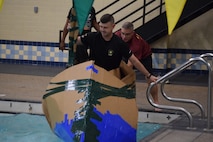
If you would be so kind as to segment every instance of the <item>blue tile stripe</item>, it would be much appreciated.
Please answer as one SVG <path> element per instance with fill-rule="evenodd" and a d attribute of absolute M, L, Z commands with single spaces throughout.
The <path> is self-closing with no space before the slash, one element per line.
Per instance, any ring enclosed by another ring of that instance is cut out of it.
<path fill-rule="evenodd" d="M 30 63 L 37 64 L 51 65 L 55 64 L 58 65 L 58 64 L 62 65 L 61 63 L 65 64 L 68 60 L 68 51 L 63 51 L 65 52 L 60 51 L 58 47 L 58 43 L 43 42 L 39 42 L 19 41 L 14 41 L 4 40 L 0 40 L 0 61 L 3 62 L 11 62 L 22 63 L 27 63 L 32 64 Z"/>
<path fill-rule="evenodd" d="M 66 63 L 64 62 L 55 62 L 41 61 L 26 60 L 19 60 L 15 59 L 17 60 L 11 59 L 0 59 L 0 63 L 16 64 L 23 64 L 38 65 L 52 66 L 65 67 L 66 65 Z"/>
<path fill-rule="evenodd" d="M 65 66 L 68 61 L 68 51 L 61 52 L 58 47 L 59 45 L 58 43 L 44 42 L 24 41 L 4 40 L 0 40 L 0 62 L 12 63 L 37 64 L 48 65 Z M 208 53 L 213 53 L 213 50 L 202 50 L 182 49 L 152 49 L 153 53 L 153 68 L 156 70 L 167 71 L 171 69 L 173 69 L 179 66 L 187 61 L 191 58 L 200 56 L 201 54 Z M 191 70 L 205 71 L 207 70 L 206 65 L 205 65 L 201 63 L 198 63 L 186 69 Z M 212 59 L 207 60 L 211 62 L 212 62 Z"/>
<path fill-rule="evenodd" d="M 202 54 L 192 54 L 172 53 L 153 53 L 153 57 L 152 55 L 153 61 L 153 68 L 156 69 L 173 69 L 180 66 L 181 65 L 188 61 L 191 58 L 198 57 Z M 207 66 L 202 62 L 196 62 L 196 63 L 186 69 L 199 70 L 207 70 Z M 213 63 L 213 59 L 209 58 L 210 59 L 206 59 L 208 63 Z M 213 52 L 204 52 L 207 53 L 213 53 Z"/>
<path fill-rule="evenodd" d="M 152 49 L 153 53 L 174 53 L 189 54 L 198 54 L 199 55 L 207 53 L 213 53 L 213 50 L 200 50 L 186 49 L 177 49 L 173 48 L 167 49 L 160 49 L 154 48 Z"/>
<path fill-rule="evenodd" d="M 4 44 L 15 45 L 25 45 L 30 46 L 28 45 L 37 46 L 42 46 L 55 47 L 59 47 L 59 43 L 45 42 L 41 42 L 27 41 L 23 41 L 9 40 L 0 40 L 0 44 Z"/>

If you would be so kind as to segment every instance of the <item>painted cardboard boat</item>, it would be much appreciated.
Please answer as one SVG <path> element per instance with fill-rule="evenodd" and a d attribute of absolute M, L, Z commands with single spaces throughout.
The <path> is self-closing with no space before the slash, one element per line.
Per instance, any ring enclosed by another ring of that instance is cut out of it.
<path fill-rule="evenodd" d="M 135 72 L 124 63 L 122 62 L 119 68 L 114 70 L 108 71 L 94 64 L 94 61 L 89 61 L 71 67 L 58 74 L 52 79 L 47 87 L 46 93 L 43 97 L 43 110 L 47 120 L 51 128 L 56 135 L 67 142 L 110 142 L 136 142 L 136 135 L 138 115 L 138 111 L 135 97 L 136 93 L 135 82 Z"/>

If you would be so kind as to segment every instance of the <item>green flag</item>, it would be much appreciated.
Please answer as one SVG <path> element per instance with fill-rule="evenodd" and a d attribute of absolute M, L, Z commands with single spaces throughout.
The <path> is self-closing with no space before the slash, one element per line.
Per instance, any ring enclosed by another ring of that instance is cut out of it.
<path fill-rule="evenodd" d="M 79 29 L 80 34 L 82 33 L 83 29 L 89 13 L 94 1 L 95 0 L 73 0 L 73 4 L 76 11 L 77 18 Z"/>

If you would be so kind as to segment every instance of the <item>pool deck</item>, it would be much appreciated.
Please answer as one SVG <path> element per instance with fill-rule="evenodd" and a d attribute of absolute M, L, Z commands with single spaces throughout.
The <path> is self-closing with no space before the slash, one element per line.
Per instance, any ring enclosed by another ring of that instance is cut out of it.
<path fill-rule="evenodd" d="M 64 67 L 56 67 L 32 65 L 6 64 L 0 63 L 0 100 L 28 101 L 41 102 L 42 97 L 45 93 L 46 88 L 51 78 L 65 69 Z M 200 121 L 200 111 L 195 105 L 189 104 L 176 103 L 165 100 L 160 94 L 159 96 L 160 104 L 169 105 L 181 106 L 185 108 L 195 117 L 193 124 L 193 128 L 188 128 L 188 119 L 183 117 L 169 124 L 163 124 L 163 128 L 149 136 L 140 141 L 142 142 L 144 141 L 151 142 L 191 142 L 205 142 L 210 141 L 213 137 L 213 126 L 211 120 L 211 129 L 206 130 L 206 121 Z M 207 94 L 208 90 L 207 85 L 207 80 L 206 76 L 193 75 L 195 76 L 179 76 L 178 79 L 174 79 L 169 82 L 169 84 L 166 84 L 164 89 L 168 96 L 183 98 L 187 98 L 197 100 L 201 104 L 202 104 L 206 112 L 207 104 Z M 147 85 L 144 80 L 142 76 L 136 73 L 137 77 L 136 86 L 136 99 L 139 110 L 143 112 L 150 112 L 160 117 L 160 114 L 166 114 L 177 113 L 172 111 L 163 110 L 160 112 L 153 112 L 154 108 L 150 105 L 146 98 L 146 91 Z M 203 123 L 202 126 L 197 125 Z"/>

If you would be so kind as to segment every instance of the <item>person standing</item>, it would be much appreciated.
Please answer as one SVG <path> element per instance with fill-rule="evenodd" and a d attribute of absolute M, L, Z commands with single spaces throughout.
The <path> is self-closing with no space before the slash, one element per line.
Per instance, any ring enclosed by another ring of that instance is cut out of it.
<path fill-rule="evenodd" d="M 134 25 L 130 22 L 125 22 L 119 31 L 115 32 L 115 34 L 128 44 L 130 49 L 136 57 L 145 67 L 151 74 L 153 74 L 152 61 L 152 51 L 150 45 L 139 35 L 134 31 Z M 156 85 L 152 88 L 151 92 L 152 98 L 153 96 L 154 103 L 159 104 L 158 95 L 158 86 Z M 129 65 L 127 66 L 133 67 L 133 64 L 128 60 L 126 60 L 126 63 Z M 151 81 L 149 80 L 147 80 L 148 85 L 150 85 Z M 156 107 L 155 110 L 158 110 Z"/>
<path fill-rule="evenodd" d="M 99 66 L 107 70 L 108 71 L 118 68 L 123 58 L 123 57 L 129 60 L 139 71 L 145 75 L 150 82 L 152 82 L 157 81 L 157 77 L 154 76 L 150 73 L 147 70 L 143 65 L 135 56 L 129 48 L 127 44 L 121 39 L 113 33 L 113 30 L 115 26 L 114 17 L 110 14 L 104 14 L 100 19 L 99 28 L 100 26 L 100 32 L 91 32 L 81 36 L 78 36 L 77 44 L 84 45 L 90 47 L 91 60 L 94 60 L 94 63 Z"/>
<path fill-rule="evenodd" d="M 88 16 L 87 20 L 84 27 L 83 31 L 81 35 L 85 34 L 86 33 L 91 32 L 92 27 L 94 27 L 96 31 L 99 31 L 99 26 L 96 19 L 96 13 L 94 7 L 91 7 L 91 9 Z M 76 52 L 74 62 L 74 64 L 78 64 L 86 61 L 89 60 L 89 55 L 87 49 L 89 49 L 82 46 L 83 45 L 78 45 L 78 48 L 76 48 Z M 64 26 L 63 33 L 60 44 L 60 49 L 63 51 L 65 48 L 65 39 L 68 33 L 71 28 L 70 22 L 71 22 L 73 17 L 72 12 L 72 10 L 75 8 L 71 8 L 69 11 L 66 21 L 65 25 Z"/>

